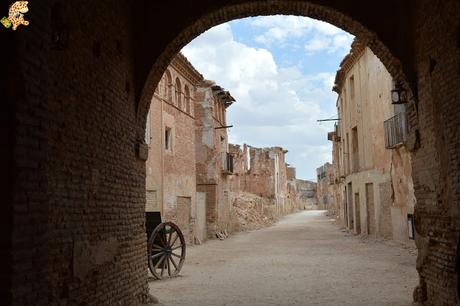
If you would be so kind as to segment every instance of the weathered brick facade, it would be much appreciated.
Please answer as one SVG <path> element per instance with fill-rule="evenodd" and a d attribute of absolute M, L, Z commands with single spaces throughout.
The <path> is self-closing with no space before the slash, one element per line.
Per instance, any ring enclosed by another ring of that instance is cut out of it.
<path fill-rule="evenodd" d="M 188 61 L 180 52 L 173 60 L 164 74 L 155 91 L 148 116 L 146 132 L 146 142 L 149 148 L 146 164 L 146 211 L 161 211 L 162 221 L 171 221 L 177 224 L 182 231 L 187 242 L 192 244 L 196 233 L 195 224 L 197 219 L 196 206 L 196 165 L 195 150 L 191 150 L 195 145 L 195 118 L 194 109 L 196 88 L 203 80 L 202 76 Z"/>
<path fill-rule="evenodd" d="M 401 79 L 412 94 L 409 107 L 410 137 L 414 185 L 417 202 L 415 218 L 418 235 L 420 286 L 415 295 L 416 300 L 432 305 L 456 305 L 459 301 L 457 293 L 458 269 L 456 265 L 458 237 L 460 226 L 460 164 L 459 160 L 460 92 L 460 53 L 459 49 L 460 3 L 454 0 L 325 1 L 198 0 L 191 2 L 140 1 L 133 3 L 106 0 L 60 2 L 43 0 L 29 2 L 28 26 L 13 32 L 2 31 L 1 40 L 7 54 L 0 59 L 2 69 L 1 95 L 5 105 L 2 111 L 2 214 L 1 249 L 7 271 L 1 275 L 4 303 L 41 305 L 62 304 L 128 305 L 145 302 L 147 294 L 146 241 L 144 230 L 145 184 L 145 164 L 141 154 L 147 113 L 155 87 L 173 56 L 187 43 L 207 29 L 222 22 L 253 15 L 292 14 L 312 17 L 332 23 L 360 37 L 380 59 L 395 79 Z M 76 264 L 101 249 L 109 251 L 100 261 L 89 263 L 89 269 L 75 270 Z M 0 5 L 3 13 L 8 3 L 4 2 Z"/>

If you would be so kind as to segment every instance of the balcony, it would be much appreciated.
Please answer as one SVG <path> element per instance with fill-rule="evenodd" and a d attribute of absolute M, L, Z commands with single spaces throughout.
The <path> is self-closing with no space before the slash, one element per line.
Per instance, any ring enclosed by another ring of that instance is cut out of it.
<path fill-rule="evenodd" d="M 234 158 L 232 154 L 227 152 L 222 152 L 221 155 L 221 160 L 222 174 L 229 175 L 233 174 L 234 166 Z"/>
<path fill-rule="evenodd" d="M 392 149 L 404 144 L 407 138 L 408 130 L 407 121 L 405 112 L 401 112 L 392 117 L 384 122 L 385 142 L 385 147 L 388 149 Z"/>
<path fill-rule="evenodd" d="M 336 142 L 340 142 L 341 140 L 339 125 L 336 123 L 334 126 L 334 131 L 328 133 L 328 140 L 331 141 Z"/>

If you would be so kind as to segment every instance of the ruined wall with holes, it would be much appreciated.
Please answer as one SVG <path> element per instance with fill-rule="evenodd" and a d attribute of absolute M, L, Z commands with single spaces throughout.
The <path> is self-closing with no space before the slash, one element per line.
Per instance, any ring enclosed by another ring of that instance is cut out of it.
<path fill-rule="evenodd" d="M 334 194 L 333 185 L 333 166 L 328 162 L 316 169 L 317 179 L 317 208 L 323 210 L 328 210 L 334 212 L 336 208 L 337 203 L 335 203 L 333 195 Z"/>
<path fill-rule="evenodd" d="M 196 175 L 197 191 L 202 192 L 206 194 L 206 220 L 207 234 L 208 238 L 214 238 L 216 234 L 230 231 L 230 226 L 231 202 L 228 183 L 228 177 L 230 173 L 226 171 L 226 167 L 228 147 L 228 137 L 226 127 L 226 107 L 221 99 L 213 89 L 216 84 L 212 81 L 205 80 L 200 84 L 195 95 L 195 112 L 196 116 L 195 127 Z"/>
<path fill-rule="evenodd" d="M 297 198 L 298 208 L 301 210 L 308 210 L 317 209 L 317 183 L 310 181 L 306 180 L 296 179 L 297 191 Z"/>
<path fill-rule="evenodd" d="M 262 148 L 258 148 L 243 144 L 242 153 L 238 155 L 242 159 L 237 162 L 243 165 L 243 171 L 239 177 L 241 191 L 254 194 L 266 199 L 273 205 L 267 209 L 271 211 L 270 215 L 280 216 L 292 211 L 291 207 L 295 204 L 288 200 L 288 188 L 287 169 L 285 161 L 285 155 L 287 151 L 280 147 Z M 293 199 L 295 191 L 291 190 Z M 293 190 L 296 186 L 291 186 Z"/>
<path fill-rule="evenodd" d="M 136 304 L 146 301 L 147 287 L 144 223 L 145 185 L 145 156 L 141 153 L 147 111 L 156 85 L 173 56 L 189 41 L 210 27 L 231 19 L 261 14 L 297 14 L 325 20 L 363 38 L 394 78 L 405 79 L 413 94 L 409 108 L 411 131 L 410 140 L 414 185 L 417 202 L 415 217 L 419 254 L 417 266 L 422 278 L 414 299 L 432 305 L 458 305 L 457 245 L 460 222 L 460 168 L 459 163 L 460 89 L 458 85 L 460 73 L 459 2 L 455 0 L 385 1 L 300 1 L 200 0 L 185 3 L 141 0 L 131 7 L 129 3 L 105 0 L 94 2 L 73 1 L 61 2 L 43 0 L 30 2 L 27 17 L 31 24 L 15 32 L 1 32 L 7 55 L 0 59 L 6 81 L 1 84 L 1 93 L 7 102 L 2 110 L 2 155 L 3 198 L 1 220 L 5 230 L 0 233 L 7 272 L 0 276 L 7 299 L 11 298 L 15 304 Z M 7 10 L 7 2 L 1 3 L 2 13 Z M 96 260 L 82 262 L 89 255 Z"/>

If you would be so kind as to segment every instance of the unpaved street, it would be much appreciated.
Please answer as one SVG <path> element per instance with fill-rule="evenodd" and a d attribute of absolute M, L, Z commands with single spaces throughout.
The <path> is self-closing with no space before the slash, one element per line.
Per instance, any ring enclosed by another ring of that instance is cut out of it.
<path fill-rule="evenodd" d="M 341 231 L 323 212 L 313 211 L 304 211 L 286 217 L 272 227 L 253 232 L 237 234 L 223 241 L 215 240 L 187 249 L 187 258 L 180 276 L 169 280 L 150 282 L 150 292 L 159 298 L 161 304 L 168 306 L 179 305 L 301 305 L 411 305 L 413 288 L 417 285 L 417 274 L 415 268 L 415 251 L 402 248 L 395 243 L 381 242 L 356 237 Z"/>

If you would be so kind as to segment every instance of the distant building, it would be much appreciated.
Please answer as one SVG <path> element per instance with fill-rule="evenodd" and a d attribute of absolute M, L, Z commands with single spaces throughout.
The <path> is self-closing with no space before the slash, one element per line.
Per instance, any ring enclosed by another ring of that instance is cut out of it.
<path fill-rule="evenodd" d="M 316 169 L 317 175 L 317 205 L 318 205 L 317 209 L 328 210 L 332 212 L 336 212 L 336 204 L 334 200 L 333 179 L 333 165 L 329 163 L 325 163 L 324 165 Z"/>
<path fill-rule="evenodd" d="M 252 193 L 271 200 L 273 205 L 272 210 L 275 215 L 283 215 L 287 210 L 286 206 L 287 190 L 287 174 L 285 160 L 285 155 L 287 151 L 280 147 L 263 148 L 259 148 L 243 145 L 243 156 L 245 160 L 245 171 L 241 187 L 244 192 Z"/>
<path fill-rule="evenodd" d="M 297 202 L 299 210 L 309 210 L 318 209 L 317 188 L 317 183 L 310 181 L 306 180 L 296 179 L 297 189 Z"/>
<path fill-rule="evenodd" d="M 358 234 L 365 234 L 394 239 L 401 242 L 408 242 L 411 229 L 407 227 L 413 213 L 415 201 L 411 171 L 411 158 L 406 146 L 407 124 L 404 104 L 393 105 L 390 94 L 394 86 L 392 78 L 384 66 L 371 50 L 355 39 L 350 53 L 344 59 L 336 76 L 334 90 L 338 93 L 337 108 L 340 120 L 328 137 L 333 143 L 333 169 L 329 181 L 334 184 L 333 198 L 335 202 L 333 206 L 338 217 L 346 227 Z"/>
<path fill-rule="evenodd" d="M 295 168 L 285 163 L 285 156 L 288 151 L 280 147 L 258 148 L 244 144 L 242 148 L 238 145 L 230 144 L 230 153 L 233 155 L 235 168 L 234 173 L 230 180 L 232 186 L 231 190 L 234 198 L 237 197 L 239 192 L 243 192 L 253 194 L 266 199 L 269 206 L 264 208 L 268 215 L 277 217 L 291 213 L 299 209 L 305 209 L 299 204 L 298 181 Z"/>
<path fill-rule="evenodd" d="M 296 168 L 289 165 L 290 164 L 285 164 L 286 170 L 286 176 L 287 190 L 286 197 L 284 214 L 289 213 L 299 210 L 298 199 L 297 181 L 296 176 Z"/>

